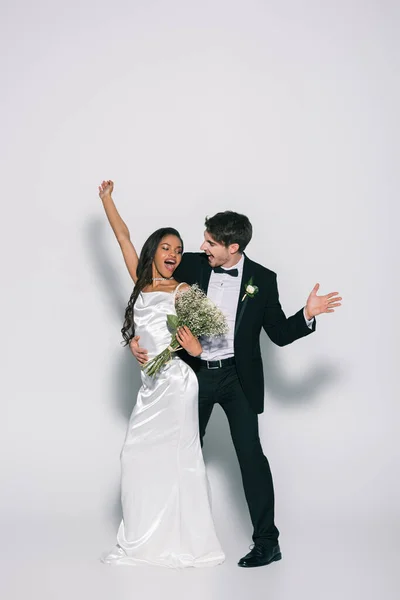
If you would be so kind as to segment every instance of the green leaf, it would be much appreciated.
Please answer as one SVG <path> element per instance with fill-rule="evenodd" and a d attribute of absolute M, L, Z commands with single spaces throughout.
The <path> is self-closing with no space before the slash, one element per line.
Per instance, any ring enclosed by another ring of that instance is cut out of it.
<path fill-rule="evenodd" d="M 167 320 L 168 328 L 173 331 L 175 332 L 176 331 L 178 326 L 179 320 L 177 316 L 172 314 L 168 314 L 170 315 L 167 315 Z"/>

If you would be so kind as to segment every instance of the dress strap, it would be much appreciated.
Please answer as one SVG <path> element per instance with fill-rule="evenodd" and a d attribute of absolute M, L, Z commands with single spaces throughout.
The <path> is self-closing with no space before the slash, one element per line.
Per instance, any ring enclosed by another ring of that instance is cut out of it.
<path fill-rule="evenodd" d="M 182 283 L 179 283 L 173 292 L 173 294 L 174 300 L 179 289 L 182 285 L 188 285 L 184 282 L 180 282 Z"/>

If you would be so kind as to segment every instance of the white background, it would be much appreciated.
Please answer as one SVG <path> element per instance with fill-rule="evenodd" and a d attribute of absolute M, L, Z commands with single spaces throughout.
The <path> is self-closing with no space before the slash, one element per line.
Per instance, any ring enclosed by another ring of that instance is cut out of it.
<path fill-rule="evenodd" d="M 399 389 L 396 358 L 399 332 L 398 230 L 399 86 L 399 5 L 395 1 L 189 0 L 31 2 L 25 1 L 1 4 L 2 124 L 1 242 L 1 515 L 4 598 L 132 598 L 141 593 L 149 598 L 240 598 L 251 594 L 280 599 L 395 598 L 400 585 L 394 574 L 399 557 Z M 235 567 L 251 541 L 251 528 L 227 423 L 217 406 L 205 439 L 205 456 L 212 486 L 215 521 L 228 561 L 213 570 L 177 572 L 158 569 L 113 569 L 100 564 L 97 558 L 114 544 L 119 517 L 119 454 L 139 383 L 139 371 L 128 350 L 120 347 L 120 326 L 132 285 L 97 196 L 97 184 L 108 177 L 115 181 L 115 200 L 138 248 L 152 231 L 161 226 L 177 226 L 191 252 L 202 243 L 204 217 L 229 208 L 249 215 L 255 230 L 247 255 L 277 272 L 281 301 L 287 314 L 297 312 L 318 280 L 322 293 L 339 290 L 345 302 L 336 313 L 318 318 L 317 333 L 286 348 L 277 348 L 262 334 L 266 384 L 266 410 L 259 420 L 263 446 L 272 466 L 276 490 L 276 517 L 284 560 L 266 568 L 248 571 Z"/>

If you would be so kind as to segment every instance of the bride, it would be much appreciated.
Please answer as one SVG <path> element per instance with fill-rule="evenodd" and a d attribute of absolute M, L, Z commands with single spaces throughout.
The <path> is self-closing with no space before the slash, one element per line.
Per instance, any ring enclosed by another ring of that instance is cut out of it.
<path fill-rule="evenodd" d="M 149 564 L 170 567 L 200 567 L 217 565 L 225 559 L 215 532 L 208 494 L 208 484 L 200 444 L 198 426 L 198 385 L 196 376 L 189 366 L 176 355 L 154 378 L 142 371 L 142 384 L 129 423 L 121 455 L 121 496 L 123 517 L 117 535 L 117 546 L 102 559 L 104 563 L 123 565 Z M 158 229 L 145 242 L 139 258 L 131 241 L 129 231 L 119 214 L 112 199 L 113 181 L 103 181 L 98 191 L 107 216 L 121 249 L 125 263 L 135 285 L 126 310 L 122 334 L 127 345 L 135 335 L 140 336 L 143 346 L 148 349 L 150 360 L 169 345 L 171 338 L 167 325 L 167 314 L 176 314 L 174 305 L 176 296 L 187 284 L 178 284 L 173 275 L 182 258 L 183 243 L 178 232 L 171 228 Z M 200 343 L 187 328 L 182 328 L 177 335 L 180 344 L 190 355 L 198 356 L 202 350 Z"/>

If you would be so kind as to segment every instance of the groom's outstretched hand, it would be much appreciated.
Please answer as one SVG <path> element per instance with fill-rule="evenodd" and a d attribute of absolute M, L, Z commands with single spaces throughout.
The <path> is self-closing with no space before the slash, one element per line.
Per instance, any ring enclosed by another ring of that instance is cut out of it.
<path fill-rule="evenodd" d="M 314 287 L 309 296 L 307 302 L 305 309 L 305 315 L 308 320 L 310 320 L 316 316 L 323 313 L 333 313 L 335 308 L 341 306 L 341 302 L 342 298 L 338 296 L 338 292 L 334 292 L 321 296 L 316 295 L 320 286 L 318 282 Z"/>
<path fill-rule="evenodd" d="M 146 364 L 148 361 L 148 352 L 146 349 L 142 348 L 139 346 L 139 342 L 140 336 L 136 336 L 131 340 L 129 345 L 132 353 L 137 360 L 141 365 Z"/>

